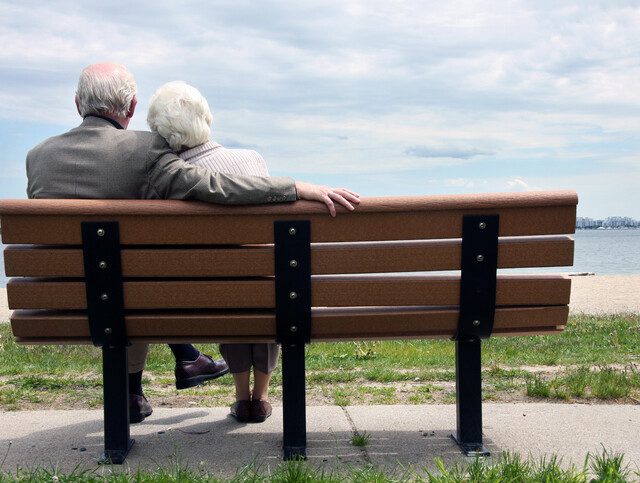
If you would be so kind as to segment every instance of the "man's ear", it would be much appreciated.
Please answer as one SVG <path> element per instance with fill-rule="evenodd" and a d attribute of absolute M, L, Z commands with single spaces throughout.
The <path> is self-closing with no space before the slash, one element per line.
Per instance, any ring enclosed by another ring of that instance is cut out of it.
<path fill-rule="evenodd" d="M 74 101 L 75 99 L 75 104 L 79 115 L 82 116 L 80 109 L 79 102 L 77 96 L 75 96 Z"/>
<path fill-rule="evenodd" d="M 127 118 L 132 118 L 132 117 L 134 114 L 137 103 L 137 96 L 134 96 L 131 103 L 130 107 L 127 113 Z"/>

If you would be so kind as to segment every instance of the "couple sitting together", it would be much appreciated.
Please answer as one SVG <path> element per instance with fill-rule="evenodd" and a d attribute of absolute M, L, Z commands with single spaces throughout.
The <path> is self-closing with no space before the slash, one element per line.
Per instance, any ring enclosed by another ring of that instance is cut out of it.
<path fill-rule="evenodd" d="M 282 177 L 269 177 L 265 161 L 256 151 L 241 149 L 227 149 L 210 139 L 212 115 L 206 100 L 195 88 L 178 81 L 162 85 L 150 100 L 147 121 L 152 132 L 126 130 L 137 106 L 137 88 L 134 78 L 124 66 L 111 63 L 92 64 L 82 71 L 74 99 L 83 124 L 65 133 L 48 139 L 31 150 L 27 156 L 28 197 L 33 198 L 187 199 L 229 204 L 250 204 L 286 202 L 304 199 L 325 203 L 332 217 L 336 215 L 336 203 L 350 210 L 359 202 L 359 195 L 347 189 L 317 185 Z M 262 422 L 272 414 L 268 400 L 268 385 L 278 358 L 278 346 L 274 344 L 220 344 L 220 352 L 225 360 L 216 360 L 198 351 L 192 344 L 169 344 L 176 360 L 175 373 L 177 389 L 192 387 L 231 372 L 235 383 L 236 401 L 231 407 L 231 415 L 241 422 Z M 134 342 L 128 347 L 129 399 L 130 423 L 140 422 L 153 413 L 142 389 L 142 376 L 149 345 Z M 250 388 L 250 372 L 253 367 L 254 383 Z"/>

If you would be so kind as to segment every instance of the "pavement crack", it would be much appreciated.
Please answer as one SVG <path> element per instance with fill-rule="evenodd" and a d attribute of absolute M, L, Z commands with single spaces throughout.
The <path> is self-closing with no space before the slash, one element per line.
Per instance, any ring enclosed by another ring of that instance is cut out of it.
<path fill-rule="evenodd" d="M 351 428 L 353 437 L 355 437 L 360 434 L 354 422 L 345 406 L 340 406 L 344 413 L 346 418 L 348 421 Z M 371 464 L 371 459 L 367 449 L 366 444 L 362 446 L 356 446 L 360 451 L 362 455 L 364 460 L 369 464 Z"/>

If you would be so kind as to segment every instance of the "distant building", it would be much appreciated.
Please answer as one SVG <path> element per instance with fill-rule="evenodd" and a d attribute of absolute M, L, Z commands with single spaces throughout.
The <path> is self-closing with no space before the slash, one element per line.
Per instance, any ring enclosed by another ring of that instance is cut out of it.
<path fill-rule="evenodd" d="M 611 229 L 640 228 L 640 221 L 628 217 L 612 216 L 614 217 L 609 217 L 603 220 L 597 220 L 587 217 L 578 217 L 576 221 L 576 229 L 600 229 L 598 228 Z"/>

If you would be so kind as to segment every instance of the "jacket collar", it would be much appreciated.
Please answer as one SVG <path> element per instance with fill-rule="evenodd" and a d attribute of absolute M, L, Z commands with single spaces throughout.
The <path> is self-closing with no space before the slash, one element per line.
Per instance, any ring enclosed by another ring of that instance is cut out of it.
<path fill-rule="evenodd" d="M 96 114 L 86 115 L 82 124 L 86 126 L 86 125 L 95 126 L 101 126 L 105 125 L 105 122 L 110 124 L 117 129 L 125 129 L 118 122 L 110 118 Z"/>

